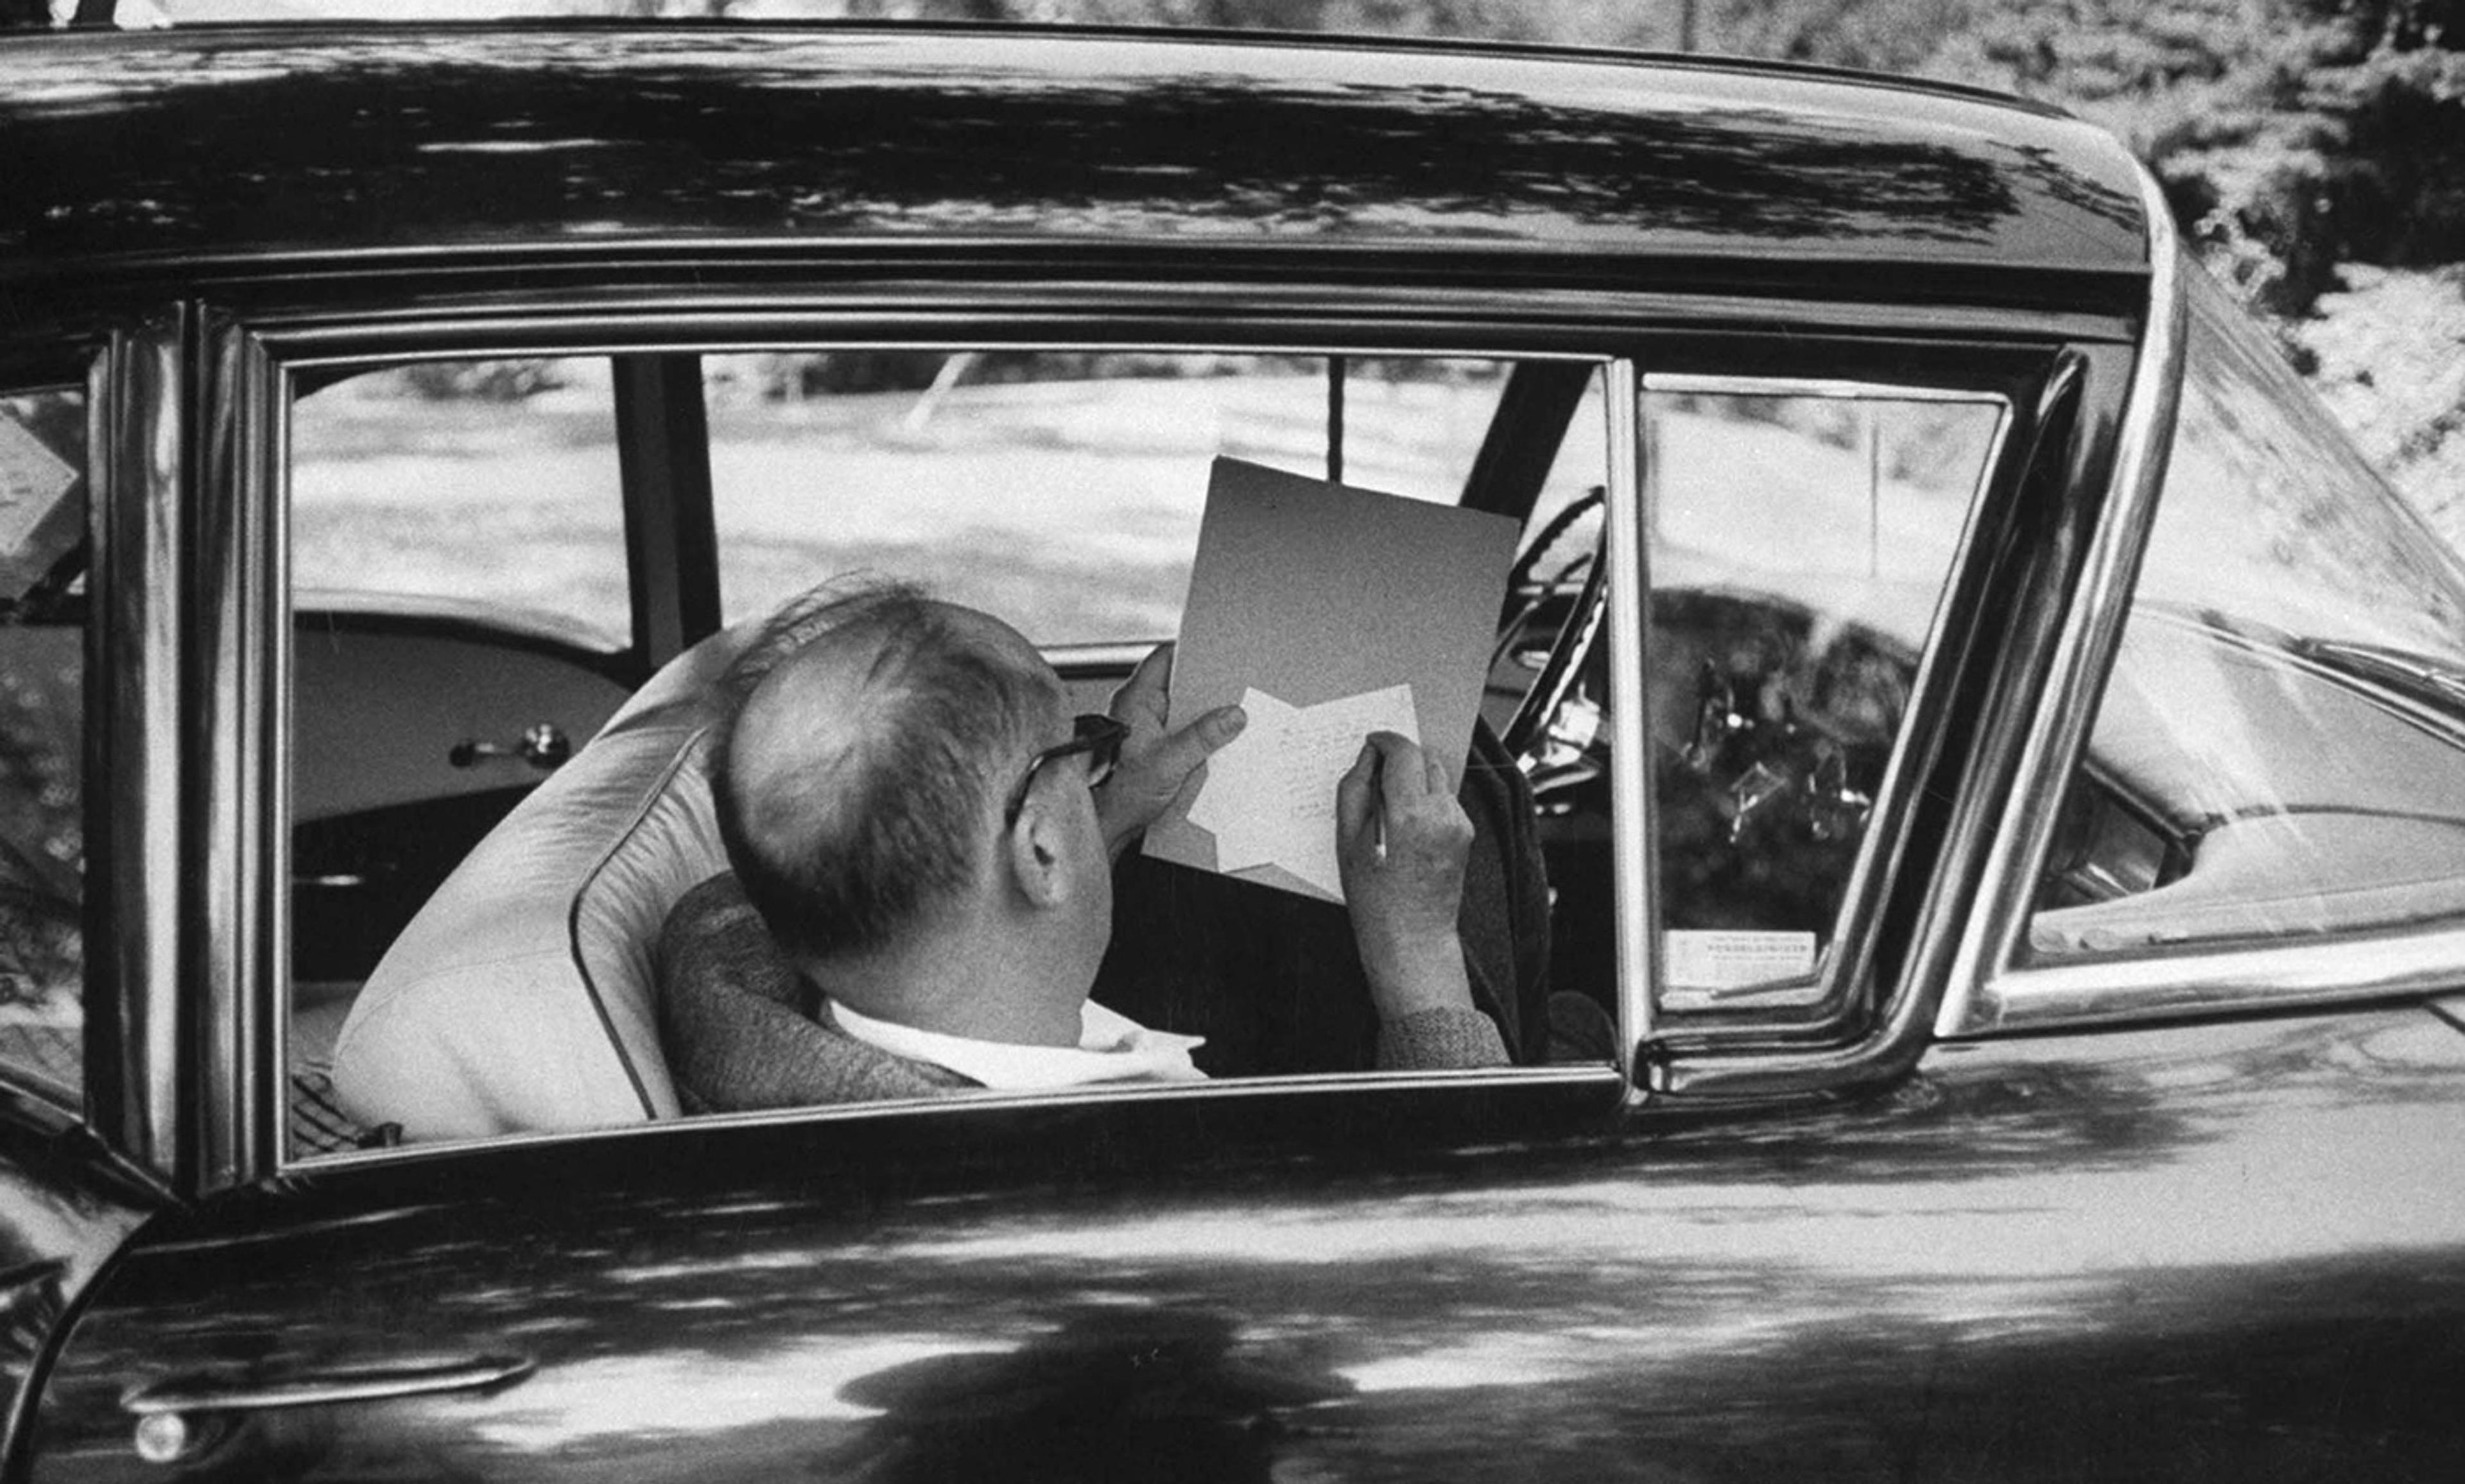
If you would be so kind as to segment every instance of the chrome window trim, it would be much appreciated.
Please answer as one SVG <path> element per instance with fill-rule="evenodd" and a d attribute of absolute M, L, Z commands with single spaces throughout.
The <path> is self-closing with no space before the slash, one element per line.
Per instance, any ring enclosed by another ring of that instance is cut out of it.
<path fill-rule="evenodd" d="M 1993 393 L 1957 388 L 1899 385 L 1873 381 L 1813 378 L 1767 377 L 1651 372 L 1643 377 L 1642 391 L 1716 395 L 1824 398 L 1833 400 L 1864 400 L 1989 405 L 1997 408 L 2004 421 L 1999 424 L 1982 468 L 1985 474 L 1991 473 L 2013 416 L 2009 399 Z"/>
<path fill-rule="evenodd" d="M 1646 676 L 1643 658 L 1649 639 L 1648 560 L 1644 536 L 1648 489 L 1640 399 L 1644 379 L 1632 359 L 1612 361 L 1604 371 L 1604 408 L 1609 438 L 1604 526 L 1608 570 L 1612 884 L 1615 902 L 1614 957 L 1620 1026 L 1619 1065 L 1627 1079 L 1630 1104 L 1648 1097 L 1642 1049 L 1654 1038 L 1659 908 L 1656 864 L 1657 813 L 1650 785 Z"/>
<path fill-rule="evenodd" d="M 556 311 L 521 319 L 500 316 L 483 333 L 464 321 L 379 322 L 300 328 L 267 328 L 255 331 L 283 371 L 363 367 L 372 370 L 415 364 L 477 358 L 606 356 L 683 352 L 719 355 L 796 349 L 952 353 L 1014 348 L 1066 353 L 1107 352 L 1196 355 L 1580 363 L 1600 367 L 1615 359 L 1607 353 L 1502 337 L 1477 348 L 1456 340 L 1419 342 L 1358 338 L 1358 327 L 1344 325 L 1323 339 L 1296 338 L 1309 326 L 1305 316 L 1277 322 L 1277 337 L 1254 340 L 1208 338 L 1204 323 L 1191 321 L 1188 333 L 1158 334 L 1140 321 L 1139 333 L 1110 337 L 1091 334 L 1086 326 L 1101 317 L 1085 311 L 1072 317 L 1075 334 L 1010 333 L 1011 326 L 984 323 L 977 314 L 899 314 L 894 307 L 887 318 L 931 324 L 931 334 L 899 335 L 883 328 L 882 313 L 812 311 L 761 321 L 766 329 L 717 335 L 690 316 L 589 314 L 565 319 Z M 432 343 L 438 334 L 456 338 L 447 346 Z M 1457 321 L 1447 327 L 1458 335 L 1468 324 Z"/>
<path fill-rule="evenodd" d="M 878 323 L 884 332 L 942 328 L 981 349 L 986 327 L 1061 328 L 1090 322 L 1090 302 L 1101 301 L 1106 318 L 1185 323 L 1221 335 L 1227 299 L 1237 305 L 1243 325 L 1344 328 L 1364 339 L 1444 321 L 1528 339 L 1548 338 L 1596 347 L 1610 329 L 1714 327 L 1752 334 L 2011 340 L 2018 329 L 2046 343 L 2130 343 L 2129 322 L 2084 309 L 2028 310 L 1949 303 L 1928 305 L 1919 325 L 1905 305 L 1851 299 L 1521 286 L 1499 290 L 1492 309 L 1469 310 L 1461 285 L 1435 289 L 1360 287 L 1339 295 L 1260 281 L 1159 289 L 1149 282 L 1053 280 L 1033 265 L 973 264 L 1014 277 L 1002 288 L 919 279 L 867 263 L 822 306 L 811 288 L 763 286 L 758 279 L 780 271 L 777 264 L 716 258 L 691 281 L 612 290 L 572 289 L 562 305 L 509 312 L 501 297 L 470 290 L 421 293 L 422 278 L 394 286 L 396 307 L 319 307 L 313 300 L 251 307 L 248 321 L 296 365 L 357 359 L 355 348 L 380 336 L 399 343 L 407 360 L 470 356 L 474 342 L 523 343 L 534 353 L 655 351 L 689 343 L 710 352 L 761 348 L 787 340 L 840 334 L 850 322 Z M 741 272 L 756 281 L 734 288 L 713 281 L 722 272 Z M 620 324 L 646 339 L 626 344 L 604 338 Z M 1597 350 L 1566 349 L 1571 359 L 1597 359 Z"/>
<path fill-rule="evenodd" d="M 2120 643 L 2171 451 L 2188 330 L 2183 246 L 2159 185 L 2143 166 L 2141 176 L 2152 264 L 2148 319 L 2119 435 L 2111 499 L 2097 524 L 1984 871 L 1934 1026 L 1937 1036 L 1954 1038 L 2026 1027 L 2165 1015 L 2278 1003 L 2249 975 L 2258 953 L 2198 954 L 2125 963 L 2027 968 L 2018 964 L 2035 896 L 2064 797 L 2087 742 L 2089 725 Z M 2160 974 L 2174 990 L 2157 1004 L 2142 991 Z"/>
<path fill-rule="evenodd" d="M 812 312 L 759 335 L 718 341 L 639 337 L 646 320 L 673 325 L 674 314 L 566 320 L 551 309 L 533 317 L 495 317 L 509 326 L 555 324 L 559 336 L 444 348 L 420 343 L 437 334 L 468 335 L 464 322 L 320 325 L 307 332 L 246 323 L 231 328 L 254 359 L 229 384 L 243 403 L 252 386 L 270 388 L 258 447 L 275 451 L 273 466 L 260 474 L 269 515 L 261 532 L 270 578 L 258 600 L 251 653 L 261 655 L 272 689 L 257 692 L 255 712 L 267 726 L 264 849 L 268 882 L 288 882 L 290 868 L 292 693 L 288 510 L 292 378 L 301 369 L 524 354 L 600 355 L 689 349 L 706 354 L 793 345 L 834 349 L 969 350 L 994 343 L 1050 350 L 1573 363 L 1598 367 L 1606 382 L 1611 512 L 1639 513 L 1635 452 L 1640 435 L 1633 362 L 1597 351 L 1524 347 L 1506 335 L 1478 347 L 1347 340 L 1348 324 L 1331 324 L 1323 339 L 1244 342 L 1139 335 L 1105 338 L 1087 333 L 1095 315 L 1080 307 L 1077 336 L 990 335 L 968 315 L 974 336 L 832 335 L 850 319 L 874 327 L 878 317 Z M 229 1143 L 243 1163 L 235 1178 L 311 1172 L 581 1139 L 643 1138 L 689 1122 L 696 1130 L 816 1123 L 1080 1100 L 1316 1095 L 1449 1087 L 1533 1090 L 1594 1085 L 1640 1097 L 1632 1062 L 1256 1077 L 1185 1084 L 1084 1087 L 1032 1094 L 983 1093 L 966 1096 L 655 1119 L 593 1129 L 550 1130 L 305 1155 L 293 1151 L 288 1135 L 288 1020 L 292 997 L 287 891 L 272 890 L 261 909 L 272 929 L 257 946 L 255 998 L 272 1028 L 250 1044 L 270 1046 L 272 1074 L 254 1078 L 266 1092 L 254 1113 L 255 1141 Z M 1639 831 L 1613 832 L 1614 884 L 1622 901 L 1648 900 Z M 1148 644 L 1063 645 L 1047 652 L 1062 673 L 1144 657 Z M 1624 911 L 1615 927 L 1621 1013 L 1633 1008 L 1628 963 L 1649 964 L 1650 944 L 1629 945 L 1641 915 Z M 1642 739 L 1640 638 L 1628 646 L 1632 671 L 1612 677 L 1635 698 L 1619 745 L 1632 758 Z M 1642 607 L 1635 585 L 1617 583 L 1612 554 L 1612 624 L 1622 589 L 1639 636 Z M 1611 816 L 1618 819 L 1630 782 L 1613 772 Z M 1615 398 L 1622 375 L 1629 394 L 1623 415 Z M 1630 1050 L 1645 1037 L 1621 1034 Z"/>
<path fill-rule="evenodd" d="M 2454 990 L 2465 960 L 2465 927 L 2449 925 L 2431 931 L 2418 929 L 2008 969 L 1981 986 L 1957 1028 L 1939 1032 L 1947 1037 L 1970 1037 L 2006 1031 L 2186 1018 L 2233 1010 L 2292 1008 Z"/>
<path fill-rule="evenodd" d="M 1297 1074 L 1193 1082 L 1093 1084 L 1043 1091 L 961 1090 L 948 1095 L 765 1111 L 692 1115 L 595 1127 L 423 1141 L 376 1149 L 336 1151 L 302 1162 L 286 1160 L 282 1173 L 326 1173 L 343 1169 L 512 1148 L 665 1137 L 669 1131 L 685 1130 L 690 1138 L 707 1131 L 870 1123 L 877 1120 L 946 1118 L 1068 1105 L 1401 1094 L 1455 1088 L 1541 1094 L 1550 1089 L 1600 1089 L 1605 1112 L 1615 1107 L 1614 1096 L 1627 1085 L 1617 1069 L 1607 1063 L 1436 1071 Z"/>
<path fill-rule="evenodd" d="M 189 319 L 183 305 L 166 304 L 110 336 L 88 389 L 90 526 L 95 543 L 87 645 L 89 717 L 99 722 L 86 745 L 88 800 L 108 799 L 105 831 L 90 846 L 88 922 L 104 925 L 103 941 L 87 944 L 87 1116 L 98 1136 L 149 1174 L 176 1183 L 182 1174 L 179 1035 L 184 880 L 182 662 L 188 641 L 182 622 L 188 382 L 184 366 Z"/>
<path fill-rule="evenodd" d="M 1914 758 L 1924 739 L 1910 727 L 1898 739 L 1876 794 L 1866 847 L 1860 850 L 1833 918 L 1833 960 L 1805 997 L 1792 986 L 1786 1003 L 1742 998 L 1737 1006 L 1666 1011 L 1660 1028 L 1673 1038 L 1661 1081 L 1670 1091 L 1701 1090 L 1749 1077 L 1757 1087 L 1788 1079 L 1792 1066 L 1834 1065 L 1844 1055 L 1835 1047 L 1782 1052 L 1719 1069 L 1695 1057 L 1732 1045 L 1773 1048 L 1783 1013 L 1803 1037 L 1835 1042 L 1858 1015 L 1872 1015 L 1875 907 L 1901 866 L 1907 842 Z M 1640 391 L 1750 396 L 1823 397 L 1834 400 L 1913 402 L 1990 407 L 1997 419 L 1929 615 L 1924 645 L 1911 681 L 1911 720 L 1941 683 L 1943 637 L 1958 577 L 1973 561 L 1988 488 L 2009 454 L 2018 412 L 2007 395 L 1969 388 L 1918 386 L 1848 379 L 1647 373 Z M 1648 773 L 1637 786 L 1647 800 L 1653 797 Z M 1646 491 L 1656 490 L 1656 476 L 1646 470 Z M 1657 1016 L 1659 985 L 1651 985 Z"/>
<path fill-rule="evenodd" d="M 200 675 L 193 707 L 203 747 L 192 780 L 203 824 L 206 941 L 195 968 L 202 1017 L 196 1030 L 199 1182 L 208 1189 L 234 1183 L 276 1160 L 288 1132 L 288 1015 L 249 988 L 278 973 L 288 1009 L 290 811 L 288 763 L 290 650 L 287 489 L 288 419 L 277 414 L 288 388 L 257 338 L 225 315 L 210 312 L 204 320 L 199 462 L 201 476 L 191 528 L 200 533 L 190 612 Z"/>

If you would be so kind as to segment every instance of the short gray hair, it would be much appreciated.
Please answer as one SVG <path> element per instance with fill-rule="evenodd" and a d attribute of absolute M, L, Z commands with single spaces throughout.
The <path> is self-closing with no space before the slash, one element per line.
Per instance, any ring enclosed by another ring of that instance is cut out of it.
<path fill-rule="evenodd" d="M 954 611 L 911 584 L 872 580 L 826 584 L 793 600 L 775 615 L 721 681 L 729 698 L 715 740 L 712 781 L 722 842 L 746 894 L 783 946 L 801 961 L 824 960 L 889 948 L 931 908 L 959 895 L 976 871 L 985 820 L 1004 764 L 1022 752 L 1050 698 L 1035 677 L 953 622 Z M 794 788 L 795 764 L 740 756 L 740 718 L 772 674 L 819 643 L 873 653 L 862 686 L 867 710 L 841 733 L 848 744 L 825 764 L 830 796 Z M 772 795 L 750 797 L 753 766 L 766 766 Z M 781 797 L 776 781 L 784 775 L 793 790 Z M 765 828 L 750 829 L 757 808 Z"/>

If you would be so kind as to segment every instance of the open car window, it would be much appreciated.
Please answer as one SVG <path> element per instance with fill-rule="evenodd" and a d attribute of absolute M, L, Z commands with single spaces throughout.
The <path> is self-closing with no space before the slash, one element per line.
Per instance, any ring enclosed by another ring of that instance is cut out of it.
<path fill-rule="evenodd" d="M 604 357 L 438 360 L 321 377 L 301 387 L 291 418 L 290 519 L 295 589 L 302 609 L 473 619 L 611 653 L 624 648 L 633 636 L 610 365 Z"/>
<path fill-rule="evenodd" d="M 2193 270 L 2183 398 L 2172 452 L 2128 616 L 2081 763 L 2068 788 L 2023 955 L 2042 963 L 2453 921 L 2465 912 L 2465 579 L 2444 544 L 2352 450 L 2312 393 L 2206 277 Z"/>
<path fill-rule="evenodd" d="M 694 478 L 649 484 L 605 452 L 610 369 L 596 358 L 322 365 L 291 374 L 295 454 L 289 476 L 293 543 L 291 1155 L 298 1159 L 388 1142 L 601 1127 L 719 1110 L 682 1074 L 658 994 L 663 926 L 685 895 L 722 869 L 704 771 L 721 668 L 776 604 L 829 578 L 904 580 L 1012 623 L 1059 664 L 1079 710 L 1098 710 L 1142 654 L 1179 630 L 1212 461 L 1220 455 L 1434 504 L 1477 503 L 1521 526 L 1528 550 L 1505 593 L 1479 596 L 1481 626 L 1503 613 L 1462 792 L 1477 831 L 1466 933 L 1477 999 L 1517 1064 L 1611 1061 L 1615 987 L 1607 785 L 1533 799 L 1565 776 L 1536 767 L 1503 737 L 1571 628 L 1570 576 L 1596 560 L 1609 436 L 1597 366 L 1542 362 L 1555 390 L 1510 427 L 1508 388 L 1537 364 L 1499 359 L 1174 351 L 780 349 L 664 354 L 701 405 L 665 427 L 703 427 L 707 463 L 710 571 L 695 577 L 696 544 L 627 538 L 646 499 L 670 499 L 672 527 L 691 528 Z M 1154 1029 L 1207 1038 L 1199 1064 L 1219 1076 L 1371 1071 L 1378 1028 L 1341 907 L 1142 858 L 1131 851 L 1115 882 L 1114 941 L 1094 995 Z M 620 679 L 624 593 L 641 593 L 643 562 L 667 563 L 673 587 L 715 590 L 721 623 L 642 683 Z M 1598 1033 L 1553 1045 L 1547 998 L 1563 991 L 1589 1004 Z M 1524 753 L 1552 745 L 1524 725 Z"/>

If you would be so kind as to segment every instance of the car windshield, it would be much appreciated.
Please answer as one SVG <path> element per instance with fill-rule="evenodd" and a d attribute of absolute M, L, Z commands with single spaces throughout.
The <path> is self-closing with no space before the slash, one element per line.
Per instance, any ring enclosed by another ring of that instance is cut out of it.
<path fill-rule="evenodd" d="M 2206 276 L 2193 276 L 2192 324 L 2181 415 L 2162 508 L 2140 578 L 2139 604 L 2166 603 L 2260 623 L 2302 638 L 2358 643 L 2415 653 L 2450 667 L 2465 664 L 2465 578 L 2448 548 L 2372 470 L 2284 360 Z"/>
<path fill-rule="evenodd" d="M 2194 273 L 2182 409 L 2165 481 L 2121 646 L 2044 878 L 2030 951 L 2049 958 L 2424 923 L 2465 914 L 2465 576 L 2446 543 L 2368 466 L 2282 359 L 2210 280 Z"/>

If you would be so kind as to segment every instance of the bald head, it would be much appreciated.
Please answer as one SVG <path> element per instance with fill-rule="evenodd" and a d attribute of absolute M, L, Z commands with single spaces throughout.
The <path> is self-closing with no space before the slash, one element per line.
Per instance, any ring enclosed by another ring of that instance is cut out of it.
<path fill-rule="evenodd" d="M 1012 768 L 1059 724 L 1065 701 L 1056 678 L 1023 636 L 987 615 L 926 598 L 908 586 L 810 594 L 776 618 L 730 674 L 739 700 L 718 744 L 713 779 L 722 841 L 746 892 L 783 945 L 808 963 L 889 950 L 966 891 L 982 866 Z"/>

